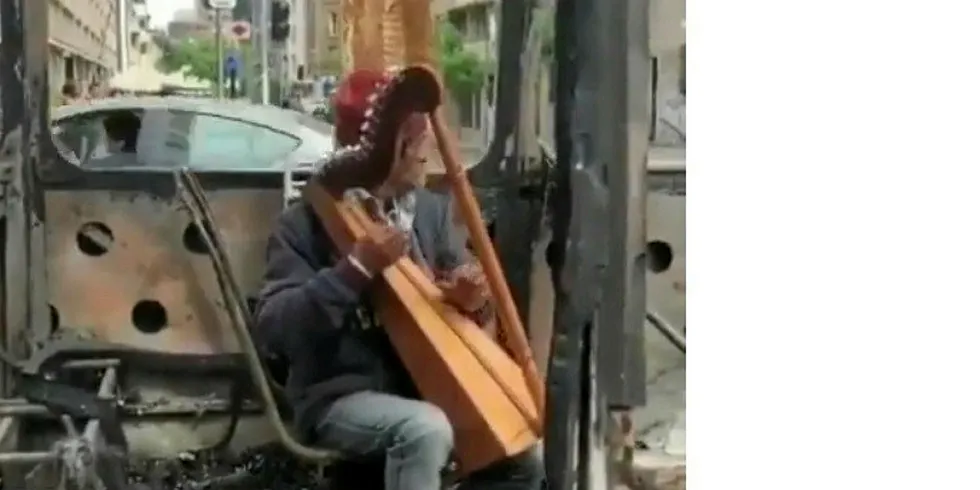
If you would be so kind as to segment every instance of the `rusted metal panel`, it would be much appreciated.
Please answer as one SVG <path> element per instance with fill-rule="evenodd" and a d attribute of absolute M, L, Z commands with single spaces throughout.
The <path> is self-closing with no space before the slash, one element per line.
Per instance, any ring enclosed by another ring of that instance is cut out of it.
<path fill-rule="evenodd" d="M 50 304 L 56 313 L 59 328 L 76 330 L 100 339 L 159 351 L 181 353 L 218 353 L 238 350 L 206 252 L 195 238 L 196 229 L 187 213 L 174 201 L 136 191 L 66 190 L 45 192 L 45 201 L 48 212 L 47 251 Z M 243 190 L 210 190 L 208 194 L 221 234 L 229 247 L 235 275 L 247 291 L 254 293 L 259 286 L 263 269 L 266 242 L 282 206 L 282 191 L 277 189 Z"/>

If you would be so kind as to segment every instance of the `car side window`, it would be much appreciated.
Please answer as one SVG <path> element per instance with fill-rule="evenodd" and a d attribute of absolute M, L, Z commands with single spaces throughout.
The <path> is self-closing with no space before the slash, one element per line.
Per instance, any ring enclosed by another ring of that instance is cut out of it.
<path fill-rule="evenodd" d="M 142 125 L 143 112 L 136 110 L 121 109 L 80 115 L 58 122 L 53 129 L 55 135 L 78 159 L 79 165 L 85 168 L 116 168 L 141 166 L 140 150 L 143 136 Z"/>
<path fill-rule="evenodd" d="M 272 129 L 242 121 L 212 115 L 196 114 L 189 142 L 190 148 L 189 165 L 193 168 L 220 169 L 260 169 L 269 168 L 275 162 L 292 152 L 300 143 L 299 139 Z"/>

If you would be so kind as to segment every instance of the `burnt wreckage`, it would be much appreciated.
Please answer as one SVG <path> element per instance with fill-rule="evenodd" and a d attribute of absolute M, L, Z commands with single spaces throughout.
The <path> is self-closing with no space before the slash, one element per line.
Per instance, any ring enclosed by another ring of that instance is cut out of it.
<path fill-rule="evenodd" d="M 85 171 L 51 133 L 47 53 L 48 1 L 0 0 L 0 76 L 3 126 L 0 141 L 3 316 L 0 421 L 0 467 L 3 489 L 84 488 L 115 490 L 145 488 L 345 488 L 347 478 L 359 487 L 378 488 L 375 473 L 348 462 L 336 464 L 338 454 L 297 443 L 288 428 L 289 409 L 278 396 L 282 375 L 274 360 L 259 358 L 248 334 L 250 300 L 262 273 L 265 242 L 276 215 L 302 181 L 302 172 L 195 172 L 167 169 Z M 514 149 L 509 142 L 535 128 L 522 127 L 520 114 L 528 50 L 537 48 L 531 26 L 536 6 L 528 1 L 501 2 L 495 135 L 473 178 L 481 189 L 494 196 L 495 240 L 521 314 L 528 318 L 533 247 L 540 236 L 552 236 L 547 255 L 556 295 L 548 370 L 545 452 L 550 489 L 601 489 L 628 473 L 628 448 L 609 447 L 610 433 L 629 430 L 629 409 L 645 404 L 643 333 L 645 289 L 644 277 L 645 165 L 650 100 L 644 88 L 650 86 L 646 0 L 591 0 L 557 1 L 555 32 L 556 123 L 554 153 Z M 595 233 L 595 223 L 610 223 L 607 233 Z"/>

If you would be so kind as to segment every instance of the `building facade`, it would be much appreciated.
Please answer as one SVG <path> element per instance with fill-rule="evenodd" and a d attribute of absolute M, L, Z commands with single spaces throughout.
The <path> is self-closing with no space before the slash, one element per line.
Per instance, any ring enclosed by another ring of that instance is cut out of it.
<path fill-rule="evenodd" d="M 210 25 L 214 25 L 214 18 L 215 14 L 213 10 L 208 7 L 205 0 L 196 0 L 194 9 L 196 18 L 201 22 Z M 223 10 L 220 14 L 222 23 L 226 23 L 231 22 L 233 16 L 231 10 Z"/>
<path fill-rule="evenodd" d="M 685 147 L 686 131 L 686 0 L 651 0 L 649 28 L 650 28 L 650 51 L 654 61 L 656 80 L 654 99 L 654 123 L 651 132 L 651 143 L 657 146 Z"/>
<path fill-rule="evenodd" d="M 320 77 L 330 75 L 339 75 L 342 70 L 343 17 L 341 0 L 305 0 L 309 14 L 306 18 L 307 57 L 312 77 Z"/>
<path fill-rule="evenodd" d="M 121 47 L 118 58 L 120 71 L 125 71 L 131 67 L 140 65 L 143 59 L 154 46 L 150 29 L 150 17 L 145 0 L 128 0 L 126 14 L 120 24 L 120 31 L 119 42 Z"/>
<path fill-rule="evenodd" d="M 656 85 L 651 89 L 654 102 L 650 138 L 656 146 L 685 147 L 686 127 L 686 0 L 650 0 L 649 17 L 649 46 Z M 431 9 L 438 20 L 450 23 L 462 38 L 466 49 L 489 60 L 493 60 L 497 53 L 496 26 L 500 0 L 432 0 Z M 478 100 L 470 101 L 457 101 L 449 112 L 464 133 L 471 129 L 486 135 L 491 131 L 488 105 Z M 538 96 L 539 112 L 538 123 L 541 134 L 550 135 L 553 127 L 553 112 L 548 69 L 542 73 L 542 81 Z"/>
<path fill-rule="evenodd" d="M 465 49 L 489 63 L 497 57 L 497 22 L 500 0 L 433 0 L 430 8 L 437 21 L 437 26 L 447 22 L 460 36 Z M 482 93 L 473 94 L 467 98 L 454 97 L 447 104 L 447 114 L 451 123 L 456 127 L 464 144 L 478 145 L 487 143 L 491 136 L 491 105 L 488 93 L 492 89 L 488 84 Z"/>
<path fill-rule="evenodd" d="M 185 39 L 189 38 L 198 39 L 204 39 L 213 38 L 214 32 L 213 27 L 213 23 L 209 23 L 206 16 L 202 18 L 199 14 L 198 9 L 182 9 L 175 12 L 173 18 L 167 25 L 167 34 L 172 39 Z"/>
<path fill-rule="evenodd" d="M 106 79 L 119 69 L 119 12 L 126 12 L 128 0 L 47 0 L 49 7 L 48 23 L 50 48 L 48 65 L 49 71 L 49 82 L 54 93 L 60 93 L 61 87 L 69 80 L 85 88 L 93 82 Z"/>
<path fill-rule="evenodd" d="M 290 29 L 289 36 L 280 48 L 280 52 L 284 66 L 284 73 L 286 81 L 292 81 L 309 78 L 308 74 L 309 70 L 307 57 L 308 53 L 307 41 L 309 25 L 307 19 L 309 11 L 307 0 L 279 0 L 290 3 Z"/>

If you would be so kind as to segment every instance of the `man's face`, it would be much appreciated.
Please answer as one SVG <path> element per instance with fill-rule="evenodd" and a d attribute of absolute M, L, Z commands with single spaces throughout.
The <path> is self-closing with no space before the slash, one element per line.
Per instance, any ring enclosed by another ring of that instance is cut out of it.
<path fill-rule="evenodd" d="M 383 186 L 385 193 L 395 195 L 400 194 L 424 184 L 425 171 L 427 159 L 432 155 L 435 148 L 434 137 L 427 117 L 423 114 L 415 114 L 402 125 L 397 140 L 397 147 L 400 151 L 396 154 L 389 177 Z"/>

